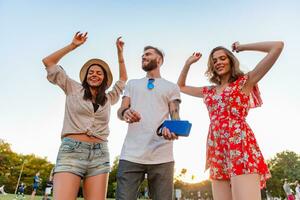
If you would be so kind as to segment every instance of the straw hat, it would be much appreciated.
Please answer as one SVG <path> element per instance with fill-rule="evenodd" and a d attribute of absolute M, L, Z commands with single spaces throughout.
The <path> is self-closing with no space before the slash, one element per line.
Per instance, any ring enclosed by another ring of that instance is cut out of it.
<path fill-rule="evenodd" d="M 87 70 L 90 66 L 95 65 L 99 65 L 106 71 L 107 77 L 107 87 L 108 89 L 111 85 L 113 80 L 113 77 L 108 64 L 104 61 L 100 59 L 94 58 L 89 60 L 82 66 L 82 67 L 80 71 L 80 81 L 83 82 L 87 72 Z"/>

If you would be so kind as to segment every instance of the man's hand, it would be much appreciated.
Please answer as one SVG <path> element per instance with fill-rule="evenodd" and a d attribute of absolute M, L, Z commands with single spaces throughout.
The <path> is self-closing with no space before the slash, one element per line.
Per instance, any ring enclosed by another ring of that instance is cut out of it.
<path fill-rule="evenodd" d="M 174 140 L 179 138 L 177 137 L 179 136 L 175 135 L 175 133 L 171 132 L 170 131 L 168 128 L 164 127 L 162 131 L 162 134 L 165 139 L 170 140 Z"/>
<path fill-rule="evenodd" d="M 123 52 L 124 43 L 121 39 L 122 37 L 121 36 L 117 38 L 116 45 L 117 49 L 119 52 Z"/>
<path fill-rule="evenodd" d="M 139 122 L 141 118 L 140 114 L 132 109 L 128 109 L 124 112 L 123 117 L 123 119 L 128 123 L 130 123 Z"/>

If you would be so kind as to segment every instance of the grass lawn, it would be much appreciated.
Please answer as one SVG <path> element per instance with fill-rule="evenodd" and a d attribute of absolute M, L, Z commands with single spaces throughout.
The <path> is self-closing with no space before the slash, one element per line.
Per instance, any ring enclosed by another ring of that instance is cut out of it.
<path fill-rule="evenodd" d="M 4 195 L 0 194 L 0 200 L 22 200 L 24 199 L 20 197 L 17 199 L 16 196 L 17 195 L 11 194 Z M 42 196 L 37 196 L 33 199 L 36 200 L 42 200 Z M 25 195 L 25 199 L 28 200 L 30 200 L 30 195 Z M 77 200 L 83 200 L 83 198 L 77 198 Z M 106 199 L 109 200 L 115 200 L 113 199 Z M 53 200 L 52 196 L 51 199 Z"/>

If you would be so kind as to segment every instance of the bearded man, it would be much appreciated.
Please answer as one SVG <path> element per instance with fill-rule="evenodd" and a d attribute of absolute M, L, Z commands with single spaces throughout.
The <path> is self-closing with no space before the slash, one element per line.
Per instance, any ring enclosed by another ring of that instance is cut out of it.
<path fill-rule="evenodd" d="M 157 135 L 157 128 L 168 118 L 179 120 L 180 91 L 177 85 L 161 77 L 160 70 L 164 60 L 164 55 L 158 48 L 151 46 L 145 46 L 142 58 L 142 69 L 146 72 L 146 76 L 142 78 L 130 80 L 126 86 L 121 106 L 118 111 L 118 117 L 129 124 L 126 137 L 122 148 L 117 175 L 117 183 L 116 200 L 137 200 L 139 187 L 146 175 L 148 182 L 150 199 L 158 200 L 173 200 L 173 179 L 174 169 L 173 146 L 173 140 L 178 138 L 175 134 L 171 132 L 165 127 L 162 131 L 163 138 Z"/>

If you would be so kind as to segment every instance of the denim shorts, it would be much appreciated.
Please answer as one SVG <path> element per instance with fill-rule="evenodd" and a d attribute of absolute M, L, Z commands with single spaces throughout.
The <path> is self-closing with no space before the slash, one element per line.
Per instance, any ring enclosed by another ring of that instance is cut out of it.
<path fill-rule="evenodd" d="M 58 154 L 54 171 L 54 173 L 63 172 L 69 172 L 77 175 L 83 178 L 111 172 L 110 171 L 110 164 L 108 147 L 107 142 L 95 143 L 84 142 L 75 140 L 74 139 L 65 137 L 62 141 Z"/>
<path fill-rule="evenodd" d="M 33 189 L 35 192 L 38 188 L 38 185 L 39 184 L 35 183 L 33 185 Z"/>

